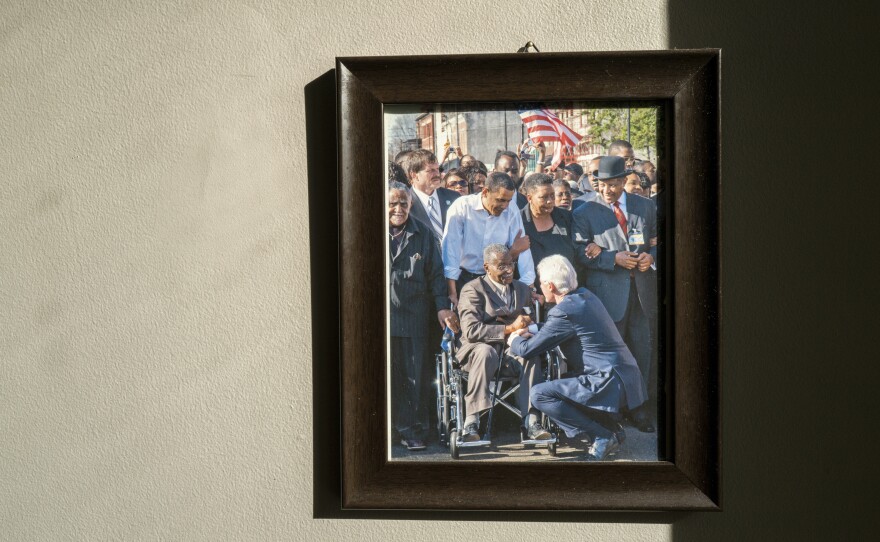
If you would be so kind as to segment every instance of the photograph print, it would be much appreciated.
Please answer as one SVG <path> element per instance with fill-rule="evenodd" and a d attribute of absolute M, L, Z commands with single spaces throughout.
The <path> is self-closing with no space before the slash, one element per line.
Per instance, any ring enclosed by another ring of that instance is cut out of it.
<path fill-rule="evenodd" d="M 663 358 L 657 346 L 662 336 L 658 295 L 662 264 L 663 184 L 658 174 L 664 146 L 658 137 L 662 108 L 650 103 L 537 103 L 384 105 L 385 197 L 387 220 L 388 397 L 389 459 L 393 461 L 661 461 L 658 430 L 662 419 Z"/>

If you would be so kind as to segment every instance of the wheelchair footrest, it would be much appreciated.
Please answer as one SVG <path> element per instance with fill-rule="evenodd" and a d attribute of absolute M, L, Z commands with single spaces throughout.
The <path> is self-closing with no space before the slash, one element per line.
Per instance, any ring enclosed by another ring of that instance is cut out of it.
<path fill-rule="evenodd" d="M 528 439 L 524 440 L 521 440 L 521 444 L 530 445 L 548 445 L 556 443 L 558 439 L 554 438 L 542 440 L 532 440 Z"/>
<path fill-rule="evenodd" d="M 458 447 L 463 448 L 469 447 L 490 446 L 492 443 L 488 440 L 481 440 L 477 441 L 464 442 L 458 441 Z"/>

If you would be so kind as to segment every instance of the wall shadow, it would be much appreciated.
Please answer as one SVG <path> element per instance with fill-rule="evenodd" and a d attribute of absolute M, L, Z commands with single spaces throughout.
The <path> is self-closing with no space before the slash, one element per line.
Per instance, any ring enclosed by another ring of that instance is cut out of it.
<path fill-rule="evenodd" d="M 333 502 L 339 502 L 340 421 L 338 308 L 339 304 L 338 236 L 337 184 L 336 179 L 336 137 L 335 70 L 330 70 L 305 86 L 306 145 L 308 185 L 311 300 L 321 299 L 321 303 L 313 302 L 311 307 L 312 327 L 312 405 L 323 405 L 313 415 L 313 489 L 314 517 L 332 517 L 328 511 L 333 509 Z M 322 190 L 312 189 L 321 185 Z"/>
<path fill-rule="evenodd" d="M 877 218 L 867 222 L 847 213 L 847 198 L 871 202 L 875 197 L 874 179 L 862 190 L 855 181 L 861 165 L 876 161 L 876 70 L 860 69 L 858 59 L 879 45 L 874 25 L 880 18 L 877 3 L 858 2 L 859 6 L 836 6 L 821 2 L 776 3 L 760 1 L 668 0 L 669 48 L 722 48 L 722 355 L 723 423 L 722 513 L 686 514 L 672 525 L 674 541 L 859 539 L 855 535 L 877 519 L 869 502 L 879 479 L 875 463 L 879 449 L 870 435 L 876 425 L 874 397 L 880 377 L 874 340 L 878 297 L 873 268 L 849 260 L 847 255 L 872 254 L 863 241 L 880 236 Z"/>

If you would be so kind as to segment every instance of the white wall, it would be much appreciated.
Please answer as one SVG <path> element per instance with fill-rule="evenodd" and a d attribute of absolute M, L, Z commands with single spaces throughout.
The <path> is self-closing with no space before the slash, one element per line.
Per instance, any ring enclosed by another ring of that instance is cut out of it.
<path fill-rule="evenodd" d="M 6 0 L 0 7 L 0 401 L 0 540 L 119 539 L 445 540 L 453 522 L 312 520 L 309 291 L 307 179 L 305 175 L 304 86 L 333 67 L 335 56 L 512 52 L 531 39 L 544 51 L 654 49 L 667 46 L 664 0 L 611 1 L 590 3 L 509 1 L 460 4 L 460 21 L 450 24 L 450 11 L 404 2 L 231 2 L 42 2 Z M 593 524 L 580 526 L 578 540 L 633 539 L 657 542 L 671 537 L 668 525 Z M 517 523 L 476 522 L 468 526 L 475 540 L 519 538 L 529 528 Z"/>

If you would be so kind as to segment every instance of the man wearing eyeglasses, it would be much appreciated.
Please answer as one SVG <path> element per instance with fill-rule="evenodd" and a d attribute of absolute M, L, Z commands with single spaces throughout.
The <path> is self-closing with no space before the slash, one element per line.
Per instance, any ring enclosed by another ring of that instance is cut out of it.
<path fill-rule="evenodd" d="M 503 373 L 520 376 L 520 386 L 515 394 L 517 407 L 523 415 L 523 425 L 530 440 L 549 440 L 550 434 L 538 424 L 540 412 L 532 407 L 529 400 L 529 391 L 533 384 L 543 381 L 539 360 L 510 357 L 503 344 L 514 331 L 527 328 L 532 322 L 526 313 L 532 304 L 532 291 L 527 283 L 513 279 L 514 264 L 508 248 L 503 244 L 489 244 L 482 252 L 483 266 L 486 274 L 469 282 L 462 288 L 458 307 L 462 333 L 461 346 L 457 352 L 463 368 L 469 374 L 465 404 L 466 418 L 462 428 L 462 437 L 465 442 L 480 441 L 480 413 L 491 408 L 490 383 L 502 364 Z"/>
<path fill-rule="evenodd" d="M 573 200 L 571 206 L 571 210 L 574 211 L 587 202 L 596 200 L 599 196 L 597 191 L 598 183 L 595 176 L 601 156 L 597 156 L 590 161 L 585 173 L 589 187 L 585 186 L 583 188 L 584 193 Z"/>

